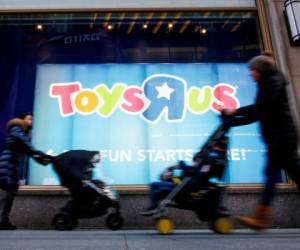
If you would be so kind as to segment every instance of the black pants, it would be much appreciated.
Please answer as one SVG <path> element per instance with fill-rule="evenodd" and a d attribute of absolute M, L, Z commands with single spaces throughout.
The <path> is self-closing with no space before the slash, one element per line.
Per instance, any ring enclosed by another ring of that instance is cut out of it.
<path fill-rule="evenodd" d="M 159 201 L 166 197 L 171 191 L 175 186 L 172 182 L 164 181 L 157 182 L 159 181 L 151 183 L 150 196 L 150 209 L 153 209 L 157 207 L 159 203 Z"/>
<path fill-rule="evenodd" d="M 274 196 L 276 192 L 276 187 L 275 189 L 276 182 L 279 178 L 282 169 L 286 171 L 289 176 L 296 184 L 300 191 L 300 170 L 299 159 L 297 153 L 297 142 L 296 138 L 281 140 L 276 143 L 269 144 L 268 146 L 267 163 L 265 171 L 266 177 L 266 182 L 263 191 L 261 205 L 270 205 Z"/>
<path fill-rule="evenodd" d="M 1 209 L 1 221 L 2 223 L 6 223 L 9 222 L 9 217 L 13 204 L 14 199 L 18 190 L 18 187 L 12 187 L 5 190 L 1 191 L 1 199 L 0 203 Z"/>

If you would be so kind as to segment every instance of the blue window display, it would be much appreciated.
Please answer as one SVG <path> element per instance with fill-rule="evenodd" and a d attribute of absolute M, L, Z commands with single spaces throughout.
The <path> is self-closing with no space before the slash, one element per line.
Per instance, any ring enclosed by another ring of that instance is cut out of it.
<path fill-rule="evenodd" d="M 65 150 L 76 149 L 99 150 L 102 154 L 102 162 L 95 174 L 99 177 L 109 178 L 113 184 L 146 184 L 157 179 L 160 172 L 166 167 L 174 164 L 179 160 L 191 161 L 193 155 L 206 140 L 210 134 L 219 124 L 218 111 L 223 107 L 237 108 L 254 102 L 256 87 L 248 73 L 247 64 L 241 63 L 205 63 L 201 64 L 55 64 L 37 65 L 37 80 L 35 94 L 33 144 L 45 151 L 59 154 Z M 263 163 L 264 150 L 256 124 L 232 129 L 229 155 L 230 163 L 225 182 L 230 183 L 257 183 L 262 181 L 261 170 Z M 56 180 L 48 167 L 39 171 L 32 171 L 38 167 L 32 162 L 30 176 L 30 184 L 55 184 Z M 198 104 L 206 105 L 201 112 L 196 112 Z M 104 109 L 109 103 L 110 107 L 108 111 Z M 128 94 L 133 90 L 137 90 L 132 94 Z M 43 115 L 46 109 L 47 115 Z"/>
<path fill-rule="evenodd" d="M 249 11 L 233 12 L 198 11 L 194 12 L 131 12 L 20 14 L 1 14 L 0 25 L 1 42 L 0 65 L 0 73 L 2 77 L 0 97 L 0 150 L 5 136 L 5 123 L 9 118 L 26 111 L 33 111 L 34 116 L 33 143 L 36 147 L 57 154 L 70 149 L 88 149 L 102 151 L 102 162 L 94 173 L 99 177 L 107 178 L 112 184 L 135 185 L 146 184 L 157 179 L 160 171 L 179 160 L 190 161 L 195 153 L 219 123 L 218 112 L 224 106 L 232 108 L 252 103 L 255 95 L 256 87 L 250 78 L 246 64 L 249 59 L 262 51 L 262 46 L 256 12 Z M 261 169 L 264 159 L 264 149 L 260 141 L 260 136 L 256 123 L 248 126 L 233 129 L 228 156 L 231 160 L 225 179 L 225 183 L 262 183 Z M 28 173 L 28 185 L 58 184 L 57 180 L 50 168 L 39 168 L 31 161 Z"/>

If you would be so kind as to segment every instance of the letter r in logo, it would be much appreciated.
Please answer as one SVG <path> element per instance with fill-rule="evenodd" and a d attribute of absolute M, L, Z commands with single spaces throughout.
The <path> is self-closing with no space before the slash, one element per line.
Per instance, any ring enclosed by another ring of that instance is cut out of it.
<path fill-rule="evenodd" d="M 148 121 L 152 123 L 156 123 L 165 112 L 166 121 L 172 122 L 176 122 L 180 121 L 184 118 L 185 114 L 185 95 L 187 86 L 186 81 L 176 76 L 172 75 L 157 74 L 147 78 L 142 84 L 142 88 L 146 97 L 149 101 L 149 104 L 146 110 L 142 113 L 142 117 Z"/>

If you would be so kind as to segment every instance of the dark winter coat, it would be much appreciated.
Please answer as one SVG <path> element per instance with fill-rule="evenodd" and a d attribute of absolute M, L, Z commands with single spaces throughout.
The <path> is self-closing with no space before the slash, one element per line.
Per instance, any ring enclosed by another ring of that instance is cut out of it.
<path fill-rule="evenodd" d="M 283 74 L 276 70 L 269 70 L 263 74 L 258 84 L 258 90 L 255 104 L 243 107 L 237 110 L 236 118 L 234 124 L 235 126 L 240 125 L 245 125 L 256 121 L 260 122 L 261 133 L 264 140 L 268 146 L 276 144 L 286 143 L 297 140 L 297 131 L 292 116 L 288 100 L 287 88 L 287 82 Z"/>
<path fill-rule="evenodd" d="M 27 135 L 28 131 L 28 128 L 23 120 L 17 118 L 8 122 L 7 126 L 8 134 L 6 138 L 4 149 L 0 156 L 0 188 L 4 189 L 14 187 L 18 187 L 18 183 L 19 179 L 18 174 L 20 165 L 21 165 L 25 155 L 33 155 L 35 152 L 30 142 L 29 136 Z"/>

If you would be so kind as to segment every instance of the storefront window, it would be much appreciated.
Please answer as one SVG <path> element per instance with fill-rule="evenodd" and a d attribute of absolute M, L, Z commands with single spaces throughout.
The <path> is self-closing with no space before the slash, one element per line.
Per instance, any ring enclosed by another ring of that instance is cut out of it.
<path fill-rule="evenodd" d="M 0 142 L 3 147 L 5 122 L 16 114 L 27 111 L 33 111 L 34 116 L 33 143 L 36 148 L 55 155 L 70 149 L 100 150 L 102 154 L 102 162 L 95 171 L 95 175 L 114 184 L 134 185 L 145 184 L 157 179 L 160 171 L 180 160 L 191 162 L 192 157 L 219 124 L 218 111 L 225 106 L 233 108 L 253 103 L 255 97 L 256 87 L 249 75 L 246 62 L 263 50 L 256 12 L 206 12 L 138 12 L 43 14 L 4 14 L 0 15 L 1 52 L 0 56 L 1 86 L 0 99 L 1 127 Z M 224 183 L 262 183 L 262 167 L 264 163 L 264 150 L 257 124 L 232 129 L 230 133 L 231 141 L 228 155 L 231 160 L 224 179 Z M 36 163 L 30 162 L 27 180 L 29 185 L 58 184 L 56 177 L 50 166 L 46 168 L 39 167 Z"/>

